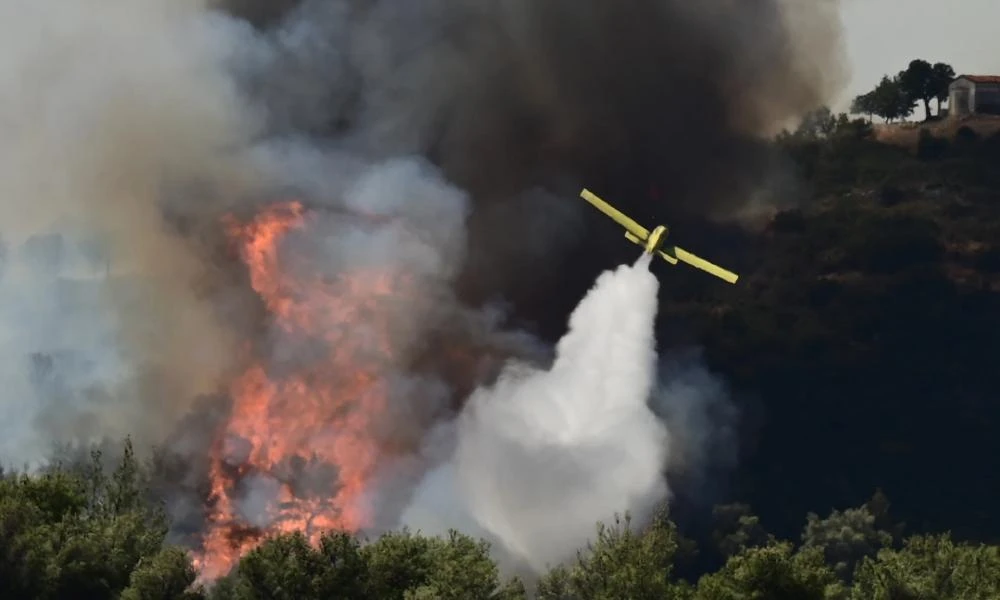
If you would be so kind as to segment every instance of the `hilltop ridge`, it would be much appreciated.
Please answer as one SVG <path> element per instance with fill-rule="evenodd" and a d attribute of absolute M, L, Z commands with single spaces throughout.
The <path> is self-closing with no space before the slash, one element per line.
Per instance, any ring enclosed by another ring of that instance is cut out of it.
<path fill-rule="evenodd" d="M 1000 348 L 1000 180 L 995 164 L 1000 154 L 1000 132 L 982 136 L 957 127 L 951 140 L 933 133 L 933 124 L 919 129 L 912 150 L 882 141 L 866 122 L 843 120 L 827 134 L 800 131 L 778 141 L 791 159 L 806 191 L 797 206 L 777 213 L 744 258 L 747 267 L 741 286 L 706 288 L 670 300 L 666 312 L 696 321 L 711 366 L 724 374 L 744 397 L 758 399 L 745 405 L 746 428 L 735 496 L 758 508 L 766 522 L 795 527 L 786 516 L 855 501 L 879 485 L 897 501 L 900 516 L 917 528 L 951 528 L 961 536 L 1000 540 L 999 487 L 980 476 L 1000 469 L 1000 438 L 994 431 L 1000 420 L 995 364 Z"/>

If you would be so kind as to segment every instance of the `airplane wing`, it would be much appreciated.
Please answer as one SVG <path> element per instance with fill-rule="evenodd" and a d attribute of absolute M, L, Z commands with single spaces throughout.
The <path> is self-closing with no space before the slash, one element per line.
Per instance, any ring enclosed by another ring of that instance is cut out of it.
<path fill-rule="evenodd" d="M 730 283 L 735 283 L 738 279 L 738 275 L 682 249 L 675 246 L 659 250 L 658 254 L 670 264 L 675 265 L 682 262 L 711 274 Z M 635 237 L 632 241 L 640 244 L 648 238 L 649 231 L 588 190 L 584 188 L 579 195 L 627 230 L 628 234 Z"/>
<path fill-rule="evenodd" d="M 584 188 L 579 195 L 586 200 L 602 212 L 618 223 L 634 236 L 644 241 L 649 236 L 649 231 L 588 190 Z"/>
<path fill-rule="evenodd" d="M 738 275 L 682 249 L 678 247 L 674 246 L 670 248 L 661 250 L 660 255 L 673 265 L 680 261 L 713 275 L 729 283 L 734 284 L 738 279 Z"/>

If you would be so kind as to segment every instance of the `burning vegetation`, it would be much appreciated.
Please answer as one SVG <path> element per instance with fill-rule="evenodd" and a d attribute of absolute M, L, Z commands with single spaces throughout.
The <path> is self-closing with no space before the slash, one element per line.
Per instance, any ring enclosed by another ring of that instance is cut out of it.
<path fill-rule="evenodd" d="M 227 217 L 226 230 L 246 265 L 253 289 L 267 307 L 279 343 L 294 340 L 295 345 L 310 347 L 311 360 L 276 365 L 251 356 L 249 368 L 231 385 L 232 410 L 212 447 L 210 514 L 199 565 L 205 577 L 224 575 L 239 557 L 269 533 L 301 531 L 314 541 L 327 530 L 354 532 L 374 524 L 364 497 L 380 456 L 385 450 L 377 437 L 377 420 L 386 410 L 392 373 L 397 363 L 391 305 L 399 306 L 410 290 L 408 274 L 385 268 L 358 269 L 333 275 L 298 278 L 288 271 L 283 251 L 290 236 L 309 227 L 310 215 L 299 201 L 269 206 L 245 224 Z"/>
<path fill-rule="evenodd" d="M 217 424 L 209 449 L 207 513 L 199 535 L 196 564 L 202 577 L 210 580 L 226 574 L 239 557 L 272 534 L 301 530 L 314 543 L 327 531 L 359 532 L 386 527 L 387 516 L 378 513 L 376 500 L 379 470 L 417 459 L 427 431 L 444 414 L 455 412 L 466 391 L 491 380 L 508 357 L 540 360 L 530 337 L 496 331 L 498 313 L 462 309 L 439 279 L 448 273 L 434 258 L 442 248 L 433 229 L 419 228 L 405 215 L 356 213 L 348 207 L 334 210 L 294 200 L 269 204 L 249 216 L 225 215 L 221 225 L 231 249 L 245 269 L 250 287 L 265 310 L 264 333 L 241 347 L 241 361 L 245 366 L 228 387 L 228 412 Z M 334 253 L 323 242 L 334 231 L 360 245 L 358 249 L 342 243 Z M 372 242 L 388 235 L 404 257 L 389 256 Z M 387 167 L 388 174 L 408 170 L 406 163 Z"/>

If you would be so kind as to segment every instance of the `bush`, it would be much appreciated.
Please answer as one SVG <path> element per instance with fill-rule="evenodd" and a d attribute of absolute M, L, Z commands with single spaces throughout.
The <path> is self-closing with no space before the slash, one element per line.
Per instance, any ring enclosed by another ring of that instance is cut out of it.
<path fill-rule="evenodd" d="M 928 129 L 921 129 L 918 140 L 917 147 L 917 157 L 923 160 L 935 160 L 943 158 L 948 153 L 949 145 L 947 139 L 935 136 Z"/>
<path fill-rule="evenodd" d="M 962 126 L 956 132 L 954 137 L 953 148 L 955 153 L 959 155 L 966 155 L 976 151 L 981 141 L 980 135 L 971 128 L 967 126 Z"/>
<path fill-rule="evenodd" d="M 168 591 L 186 587 L 191 581 L 190 562 L 174 553 L 163 554 L 167 525 L 165 517 L 159 507 L 144 502 L 140 469 L 133 455 L 130 441 L 125 442 L 123 457 L 111 475 L 104 473 L 100 452 L 94 452 L 88 469 L 75 472 L 56 468 L 35 476 L 13 475 L 0 481 L 0 597 L 45 599 L 78 598 L 118 600 L 128 587 L 132 589 L 125 597 L 157 598 L 140 592 L 166 584 Z M 159 597 L 176 599 L 182 597 L 167 594 Z"/>
<path fill-rule="evenodd" d="M 914 266 L 931 263 L 939 260 L 944 256 L 945 250 L 938 237 L 935 225 L 931 222 L 915 218 L 881 218 L 861 226 L 845 242 L 848 263 L 870 272 L 882 274 L 900 271 Z"/>
<path fill-rule="evenodd" d="M 884 497 L 877 496 L 860 508 L 832 512 L 825 520 L 810 514 L 798 544 L 774 537 L 746 505 L 731 505 L 715 511 L 718 528 L 711 538 L 717 543 L 721 569 L 694 574 L 696 585 L 681 579 L 675 569 L 678 559 L 691 553 L 692 542 L 682 538 L 664 510 L 646 527 L 635 527 L 627 514 L 609 526 L 598 524 L 593 541 L 579 550 L 576 558 L 539 576 L 535 597 L 544 600 L 736 600 L 750 598 L 841 600 L 852 598 L 914 597 L 948 599 L 994 597 L 1000 589 L 1000 550 L 995 546 L 955 544 L 948 535 L 911 537 L 899 549 L 886 514 Z M 141 499 L 142 473 L 126 445 L 125 456 L 113 474 L 105 475 L 96 452 L 90 470 L 73 472 L 56 469 L 37 475 L 0 475 L 0 597 L 51 600 L 74 598 L 121 600 L 204 600 L 207 592 L 195 583 L 195 573 L 187 551 L 164 544 L 164 523 L 156 506 Z M 453 531 L 441 538 L 401 531 L 364 543 L 347 533 L 327 532 L 314 547 L 301 532 L 272 537 L 242 557 L 232 574 L 214 583 L 207 596 L 213 600 L 317 600 L 336 597 L 348 600 L 521 600 L 529 596 L 525 585 L 516 579 L 503 582 L 487 543 Z"/>

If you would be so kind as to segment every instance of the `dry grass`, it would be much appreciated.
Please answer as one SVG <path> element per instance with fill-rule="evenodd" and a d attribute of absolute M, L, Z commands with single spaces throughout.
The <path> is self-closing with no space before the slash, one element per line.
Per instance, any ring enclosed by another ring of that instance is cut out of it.
<path fill-rule="evenodd" d="M 937 137 L 953 138 L 958 129 L 967 126 L 984 138 L 1000 131 L 1000 116 L 990 115 L 974 115 L 927 122 L 909 122 L 897 124 L 874 124 L 875 138 L 880 142 L 905 147 L 909 149 L 915 148 L 922 129 L 926 129 L 933 135 Z"/>

